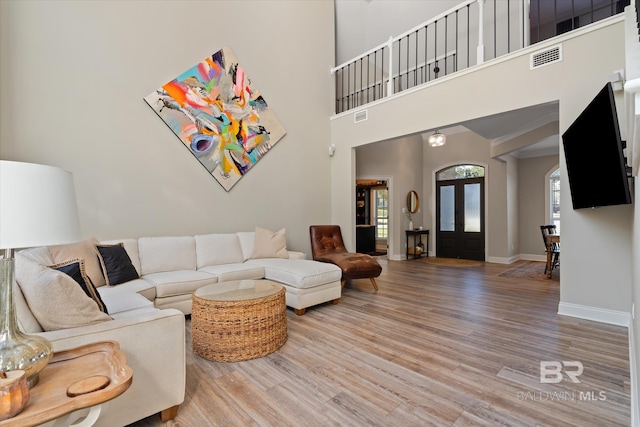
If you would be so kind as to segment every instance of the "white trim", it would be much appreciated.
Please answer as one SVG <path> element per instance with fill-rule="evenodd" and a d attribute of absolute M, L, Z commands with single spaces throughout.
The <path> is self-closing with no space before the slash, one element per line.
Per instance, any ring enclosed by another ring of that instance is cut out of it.
<path fill-rule="evenodd" d="M 573 317 L 619 326 L 629 327 L 631 320 L 630 313 L 626 312 L 582 305 L 564 302 L 560 302 L 558 306 L 558 314 Z"/>
<path fill-rule="evenodd" d="M 515 262 L 519 260 L 520 258 L 521 260 L 520 255 L 513 255 L 515 256 L 507 257 L 487 257 L 486 262 L 488 262 L 500 264 L 510 264 Z"/>
<path fill-rule="evenodd" d="M 393 180 L 392 176 L 386 175 L 377 175 L 357 176 L 354 181 L 353 194 L 355 194 L 356 180 L 386 181 L 388 193 L 388 215 L 387 257 L 389 260 L 394 259 L 392 254 L 395 249 L 395 246 L 393 242 L 393 228 L 395 224 L 395 220 L 393 198 Z M 355 201 L 353 205 L 354 219 L 353 226 L 355 230 Z M 353 248 L 355 249 L 356 236 L 354 232 L 353 239 Z"/>
<path fill-rule="evenodd" d="M 551 198 L 550 179 L 551 175 L 560 168 L 559 164 L 554 165 L 545 175 L 545 224 L 552 224 L 551 219 Z"/>
<path fill-rule="evenodd" d="M 472 66 L 467 68 L 431 81 L 376 100 L 365 105 L 369 108 L 385 103 L 397 98 L 410 95 L 415 92 L 423 90 L 429 87 L 444 83 L 449 80 L 457 78 L 513 59 L 522 56 L 526 56 L 533 52 L 583 35 L 590 32 L 624 21 L 624 14 L 619 14 L 596 22 L 535 44 L 505 55 L 492 59 L 481 64 Z M 346 110 L 330 117 L 330 120 L 335 120 L 352 113 L 352 110 Z M 350 60 L 342 65 L 343 66 L 354 60 Z"/>
<path fill-rule="evenodd" d="M 637 398 L 638 392 L 636 354 L 634 340 L 634 322 L 630 322 L 628 329 L 629 345 L 630 376 L 630 398 L 631 420 L 631 426 L 636 427 L 640 426 L 638 402 Z"/>
<path fill-rule="evenodd" d="M 532 254 L 520 254 L 520 260 L 546 262 L 546 255 Z"/>
<path fill-rule="evenodd" d="M 465 165 L 469 164 L 477 166 L 483 166 L 485 175 L 483 176 L 484 182 L 484 215 L 485 219 L 484 223 L 485 243 L 485 260 L 488 262 L 494 262 L 489 260 L 488 254 L 489 230 L 489 215 L 486 213 L 489 205 L 489 164 L 475 160 L 466 160 L 462 159 L 462 160 L 445 163 L 435 167 L 432 171 L 432 186 L 431 211 L 434 215 L 431 215 L 431 230 L 433 230 L 433 247 L 432 245 L 433 255 L 430 252 L 430 256 L 437 256 L 436 249 L 436 236 L 437 232 L 436 225 L 437 208 L 436 204 L 437 194 L 436 196 L 437 178 L 437 173 L 442 170 L 455 165 Z"/>

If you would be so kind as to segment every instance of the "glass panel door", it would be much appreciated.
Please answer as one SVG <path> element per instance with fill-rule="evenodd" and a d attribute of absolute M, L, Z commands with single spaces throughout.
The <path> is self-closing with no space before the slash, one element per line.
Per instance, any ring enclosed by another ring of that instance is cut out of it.
<path fill-rule="evenodd" d="M 480 183 L 464 184 L 464 232 L 481 232 L 481 215 L 480 210 L 481 204 L 480 193 L 481 195 Z"/>
<path fill-rule="evenodd" d="M 455 186 L 453 185 L 440 186 L 440 231 L 455 231 Z"/>

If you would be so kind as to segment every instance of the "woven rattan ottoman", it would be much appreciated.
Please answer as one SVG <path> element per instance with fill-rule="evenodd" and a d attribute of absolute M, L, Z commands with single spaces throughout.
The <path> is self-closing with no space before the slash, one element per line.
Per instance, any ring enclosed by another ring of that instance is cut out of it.
<path fill-rule="evenodd" d="M 239 280 L 219 283 L 202 287 L 194 292 L 191 319 L 193 353 L 211 361 L 230 362 L 252 359 L 264 356 L 273 352 L 282 346 L 287 341 L 287 325 L 285 291 L 283 285 L 267 280 Z"/>

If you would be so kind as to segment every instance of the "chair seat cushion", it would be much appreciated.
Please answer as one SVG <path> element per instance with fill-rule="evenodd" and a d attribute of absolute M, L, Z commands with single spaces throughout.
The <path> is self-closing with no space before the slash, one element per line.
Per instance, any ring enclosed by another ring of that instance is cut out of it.
<path fill-rule="evenodd" d="M 251 259 L 244 264 L 264 267 L 265 275 L 265 279 L 272 280 L 300 289 L 311 288 L 340 280 L 341 273 L 339 269 L 335 266 L 309 260 L 297 259 L 263 258 L 265 259 Z"/>
<path fill-rule="evenodd" d="M 357 253 L 329 253 L 317 258 L 315 260 L 336 264 L 342 271 L 342 279 L 344 280 L 348 279 L 367 278 L 377 277 L 381 274 L 382 268 L 380 264 L 372 257 L 370 255 Z"/>

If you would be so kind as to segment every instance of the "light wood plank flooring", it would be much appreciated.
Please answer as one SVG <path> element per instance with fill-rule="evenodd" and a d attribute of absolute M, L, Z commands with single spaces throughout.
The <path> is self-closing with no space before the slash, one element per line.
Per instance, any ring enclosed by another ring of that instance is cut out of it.
<path fill-rule="evenodd" d="M 187 392 L 176 419 L 163 424 L 157 415 L 134 423 L 134 427 L 155 426 L 446 426 L 626 426 L 630 425 L 628 338 L 627 329 L 558 315 L 559 283 L 542 278 L 543 263 L 539 280 L 507 279 L 497 275 L 517 265 L 484 264 L 480 267 L 460 268 L 429 265 L 420 260 L 400 261 L 380 260 L 384 271 L 377 281 L 380 291 L 374 292 L 368 279 L 347 282 L 340 304 L 316 306 L 300 317 L 288 310 L 288 341 L 280 350 L 264 358 L 236 363 L 214 363 L 191 354 L 190 320 L 187 324 Z M 565 375 L 559 384 L 540 383 L 540 361 L 579 361 L 585 368 L 575 384 Z"/>

